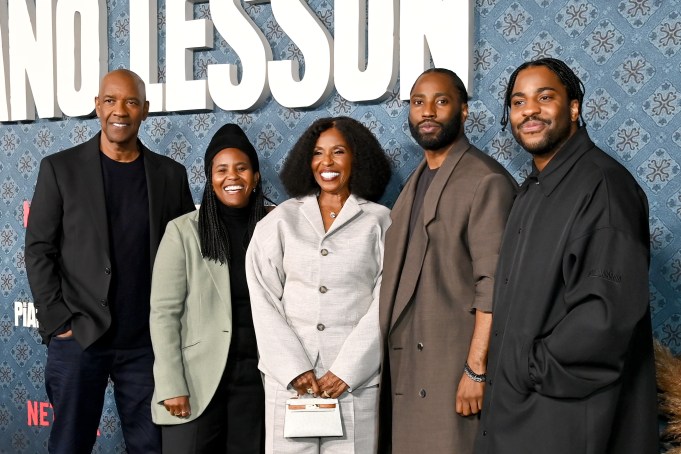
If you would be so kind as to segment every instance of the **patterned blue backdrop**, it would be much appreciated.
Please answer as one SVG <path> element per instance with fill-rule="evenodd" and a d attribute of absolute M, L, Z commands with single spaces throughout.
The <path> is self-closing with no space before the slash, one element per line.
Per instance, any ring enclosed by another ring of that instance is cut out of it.
<path fill-rule="evenodd" d="M 681 351 L 680 289 L 681 285 L 681 179 L 678 175 L 681 150 L 681 4 L 680 0 L 474 0 L 475 42 L 473 53 L 475 76 L 466 131 L 472 142 L 503 163 L 520 182 L 529 171 L 529 158 L 499 126 L 502 94 L 509 74 L 521 61 L 547 55 L 566 60 L 585 82 L 587 93 L 583 111 L 593 140 L 628 168 L 649 196 L 652 257 L 650 272 L 650 295 L 655 336 L 677 352 Z M 86 140 L 99 129 L 97 119 L 67 118 L 0 125 L 0 247 L 2 251 L 0 271 L 0 453 L 44 453 L 52 416 L 43 386 L 45 347 L 41 345 L 29 311 L 21 311 L 32 303 L 24 265 L 23 202 L 31 200 L 39 162 L 43 157 Z M 393 162 L 395 176 L 382 202 L 390 207 L 400 187 L 422 156 L 406 128 L 407 104 L 399 100 L 396 86 L 392 96 L 383 103 L 354 104 L 334 93 L 322 106 L 313 110 L 289 110 L 270 100 L 255 113 L 229 113 L 218 109 L 205 113 L 153 115 L 143 125 L 140 138 L 153 150 L 166 154 L 186 166 L 195 201 L 199 201 L 204 182 L 202 154 L 212 134 L 225 122 L 236 122 L 244 128 L 261 155 L 266 194 L 277 202 L 287 198 L 276 174 L 293 142 L 316 117 L 348 114 L 366 124 L 377 136 Z M 108 0 L 109 69 L 128 66 L 130 46 L 128 0 Z M 300 52 L 276 23 L 269 4 L 244 7 L 269 40 L 276 60 L 300 57 Z M 124 452 L 120 427 L 109 387 L 95 453 Z M 238 61 L 228 44 L 216 33 L 214 50 L 195 53 L 194 77 L 205 78 L 207 64 Z M 333 0 L 309 1 L 319 18 L 333 32 Z M 158 0 L 159 55 L 165 55 L 165 0 Z M 196 18 L 210 16 L 207 2 L 195 5 Z M 447 18 L 433 16 L 433 26 L 447 27 Z M 166 62 L 162 56 L 159 62 L 163 81 Z"/>

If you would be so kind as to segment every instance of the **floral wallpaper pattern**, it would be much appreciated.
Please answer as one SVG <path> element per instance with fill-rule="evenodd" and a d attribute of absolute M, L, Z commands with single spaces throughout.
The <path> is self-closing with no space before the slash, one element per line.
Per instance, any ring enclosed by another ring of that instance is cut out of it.
<path fill-rule="evenodd" d="M 530 169 L 529 157 L 500 125 L 503 94 L 509 74 L 523 61 L 544 56 L 559 57 L 569 63 L 587 85 L 583 114 L 594 142 L 629 168 L 649 197 L 651 241 L 650 294 L 654 335 L 679 354 L 681 348 L 681 134 L 681 0 L 471 0 L 474 5 L 474 82 L 466 131 L 472 142 L 505 165 L 518 181 L 522 181 Z M 43 377 L 46 348 L 41 345 L 35 328 L 26 326 L 27 311 L 17 320 L 14 308 L 27 309 L 32 301 L 24 268 L 24 205 L 31 199 L 41 158 L 89 139 L 99 128 L 96 118 L 62 118 L 0 125 L 0 391 L 0 453 L 45 453 L 52 415 L 44 389 Z M 217 108 L 211 112 L 154 114 L 141 127 L 140 138 L 153 150 L 169 156 L 186 166 L 195 202 L 199 202 L 204 183 L 203 152 L 213 133 L 226 121 L 241 124 L 260 154 L 266 194 L 277 203 L 287 198 L 277 176 L 288 150 L 308 125 L 320 116 L 349 115 L 361 121 L 375 133 L 392 162 L 395 175 L 382 202 L 391 207 L 402 185 L 421 158 L 421 151 L 411 139 L 406 123 L 408 105 L 399 100 L 397 85 L 389 98 L 381 103 L 363 104 L 350 103 L 335 93 L 321 106 L 312 110 L 290 110 L 269 99 L 259 110 L 248 113 L 225 112 Z M 129 0 L 108 0 L 109 69 L 129 66 Z M 270 4 L 246 5 L 245 9 L 267 37 L 275 59 L 301 58 L 301 52 L 274 20 Z M 122 453 L 125 449 L 111 391 L 109 387 L 94 453 Z M 229 44 L 216 33 L 214 49 L 194 53 L 194 78 L 206 78 L 207 64 L 239 61 Z M 308 0 L 310 6 L 333 34 L 333 0 Z M 164 81 L 165 0 L 159 0 L 158 13 L 160 79 Z M 208 2 L 194 4 L 195 18 L 209 17 Z M 433 17 L 433 26 L 446 26 L 446 18 Z"/>

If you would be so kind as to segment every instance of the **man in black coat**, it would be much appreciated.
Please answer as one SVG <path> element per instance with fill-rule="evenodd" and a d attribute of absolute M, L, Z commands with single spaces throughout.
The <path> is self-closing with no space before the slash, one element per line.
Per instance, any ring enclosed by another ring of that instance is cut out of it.
<path fill-rule="evenodd" d="M 154 386 L 152 370 L 153 358 L 149 332 L 149 301 L 152 264 L 167 222 L 194 209 L 185 168 L 169 158 L 150 152 L 137 138 L 139 127 L 148 114 L 144 83 L 134 72 L 116 69 L 103 77 L 95 104 L 102 131 L 85 143 L 45 158 L 41 163 L 26 234 L 25 261 L 43 341 L 49 346 L 45 373 L 47 394 L 53 407 L 54 419 L 48 447 L 51 453 L 89 453 L 94 445 L 108 379 L 114 382 L 114 394 L 128 453 L 160 453 L 160 431 L 151 421 L 150 401 Z"/>
<path fill-rule="evenodd" d="M 547 58 L 522 64 L 510 77 L 506 94 L 503 124 L 510 120 L 513 136 L 533 157 L 533 170 L 521 187 L 510 214 L 501 247 L 494 294 L 494 314 L 487 373 L 487 386 L 475 453 L 480 454 L 652 454 L 658 452 L 655 375 L 648 293 L 649 236 L 647 200 L 642 190 L 626 169 L 594 145 L 580 121 L 584 92 L 582 83 L 563 61 Z"/>

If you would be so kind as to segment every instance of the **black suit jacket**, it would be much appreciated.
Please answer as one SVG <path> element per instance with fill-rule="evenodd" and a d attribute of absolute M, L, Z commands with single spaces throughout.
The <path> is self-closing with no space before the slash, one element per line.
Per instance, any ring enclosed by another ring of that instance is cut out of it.
<path fill-rule="evenodd" d="M 109 245 L 107 215 L 100 156 L 100 132 L 95 137 L 82 144 L 47 157 L 42 160 L 32 202 L 26 235 L 25 255 L 26 269 L 40 327 L 39 331 L 44 343 L 48 343 L 54 332 L 69 321 L 75 338 L 83 348 L 87 348 L 107 331 L 111 323 L 111 315 L 107 299 L 112 272 Z M 185 168 L 171 159 L 151 152 L 138 141 L 144 158 L 149 204 L 151 268 L 167 222 L 194 209 Z"/>

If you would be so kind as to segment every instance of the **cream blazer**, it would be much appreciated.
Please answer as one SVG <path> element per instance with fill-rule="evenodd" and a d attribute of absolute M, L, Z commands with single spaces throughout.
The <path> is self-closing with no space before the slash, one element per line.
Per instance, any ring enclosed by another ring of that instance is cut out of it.
<path fill-rule="evenodd" d="M 286 388 L 295 377 L 313 368 L 320 360 L 324 371 L 330 370 L 352 389 L 378 384 L 381 355 L 378 302 L 382 274 L 384 236 L 390 222 L 388 208 L 351 195 L 330 228 L 325 232 L 316 196 L 309 196 L 288 200 L 280 205 L 257 225 L 246 255 L 246 269 L 260 358 L 259 369 Z"/>
<path fill-rule="evenodd" d="M 205 409 L 214 395 L 226 365 L 232 331 L 231 293 L 228 266 L 204 259 L 201 254 L 198 227 L 198 210 L 171 221 L 168 225 L 157 252 L 152 279 L 150 321 L 150 330 L 155 359 L 153 368 L 155 387 L 151 408 L 153 421 L 158 424 L 180 424 L 197 418 Z M 192 413 L 189 418 L 178 418 L 170 415 L 163 405 L 163 400 L 188 394 Z"/>

